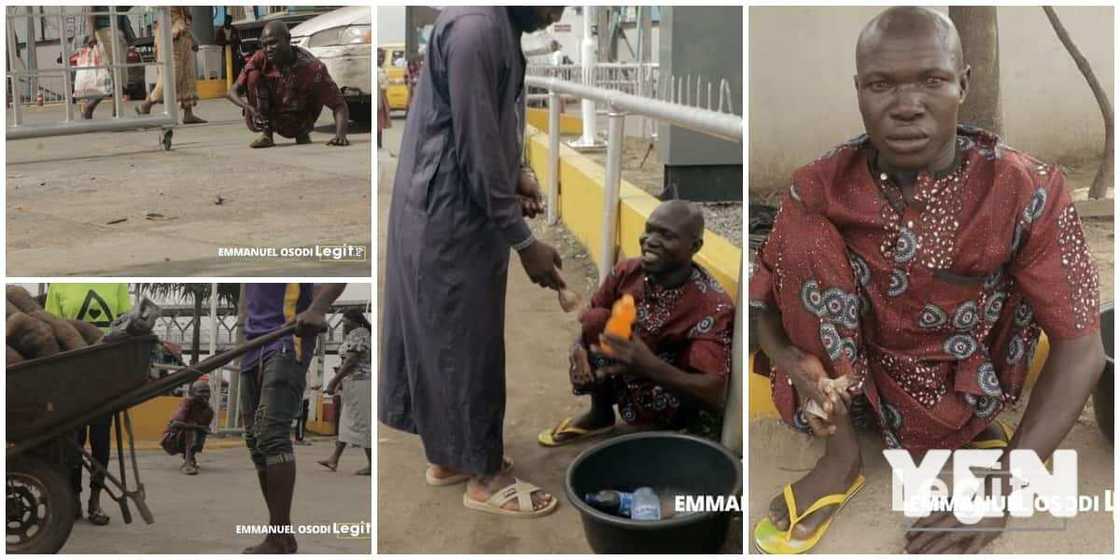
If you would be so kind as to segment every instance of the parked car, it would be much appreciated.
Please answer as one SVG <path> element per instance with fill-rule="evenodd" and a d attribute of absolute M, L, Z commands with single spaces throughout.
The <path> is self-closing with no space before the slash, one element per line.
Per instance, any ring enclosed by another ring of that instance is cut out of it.
<path fill-rule="evenodd" d="M 372 52 L 371 19 L 370 7 L 362 6 L 351 6 L 337 9 L 305 21 L 290 30 L 292 45 L 306 49 L 323 62 L 345 98 L 349 108 L 351 120 L 371 127 L 373 84 L 370 73 Z"/>

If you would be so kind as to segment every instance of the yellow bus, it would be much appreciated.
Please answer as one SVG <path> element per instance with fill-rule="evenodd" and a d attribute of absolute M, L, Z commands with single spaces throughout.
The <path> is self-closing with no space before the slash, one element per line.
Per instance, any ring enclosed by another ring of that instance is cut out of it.
<path fill-rule="evenodd" d="M 379 45 L 384 50 L 386 56 L 381 68 L 385 70 L 389 83 L 386 94 L 390 109 L 407 111 L 409 103 L 409 90 L 407 82 L 407 60 L 404 42 Z"/>

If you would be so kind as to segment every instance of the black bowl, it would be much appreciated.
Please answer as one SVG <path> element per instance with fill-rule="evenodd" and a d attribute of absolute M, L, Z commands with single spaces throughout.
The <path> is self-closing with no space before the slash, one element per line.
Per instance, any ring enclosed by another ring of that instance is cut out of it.
<path fill-rule="evenodd" d="M 578 456 L 568 469 L 565 488 L 569 501 L 579 510 L 586 538 L 595 553 L 714 553 L 719 551 L 727 536 L 731 511 L 696 512 L 655 521 L 637 521 L 608 514 L 593 508 L 584 501 L 584 496 L 603 490 L 631 491 L 647 485 L 660 493 L 668 488 L 682 495 L 723 497 L 741 500 L 742 476 L 740 460 L 719 444 L 696 437 L 672 432 L 642 432 L 613 438 L 586 450 Z"/>

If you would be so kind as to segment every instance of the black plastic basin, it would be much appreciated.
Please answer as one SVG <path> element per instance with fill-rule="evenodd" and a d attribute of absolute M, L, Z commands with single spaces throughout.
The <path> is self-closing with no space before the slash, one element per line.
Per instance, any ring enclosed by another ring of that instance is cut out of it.
<path fill-rule="evenodd" d="M 719 551 L 727 536 L 731 512 L 696 512 L 655 521 L 637 521 L 608 514 L 595 509 L 584 502 L 584 496 L 605 489 L 628 491 L 647 485 L 663 495 L 666 488 L 680 494 L 697 496 L 708 495 L 740 498 L 742 475 L 740 460 L 720 445 L 700 438 L 671 432 L 644 432 L 614 438 L 588 449 L 579 455 L 568 469 L 565 488 L 569 500 L 580 512 L 586 538 L 595 553 L 714 553 Z"/>

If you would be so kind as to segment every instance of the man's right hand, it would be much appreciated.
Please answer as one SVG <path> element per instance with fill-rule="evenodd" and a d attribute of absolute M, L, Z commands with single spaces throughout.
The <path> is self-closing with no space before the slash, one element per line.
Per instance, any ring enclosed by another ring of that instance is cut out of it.
<path fill-rule="evenodd" d="M 529 278 L 536 284 L 543 287 L 557 290 L 567 287 L 558 270 L 562 267 L 562 260 L 557 250 L 548 244 L 535 239 L 533 243 L 519 252 L 521 262 Z"/>
<path fill-rule="evenodd" d="M 792 347 L 785 355 L 775 360 L 774 366 L 789 377 L 798 395 L 802 408 L 812 400 L 828 415 L 827 419 L 811 414 L 805 415 L 811 429 L 815 435 L 822 438 L 836 432 L 835 421 L 846 411 L 844 402 L 838 398 L 833 398 L 823 390 L 822 382 L 828 378 L 827 372 L 819 359 L 815 356 Z"/>

